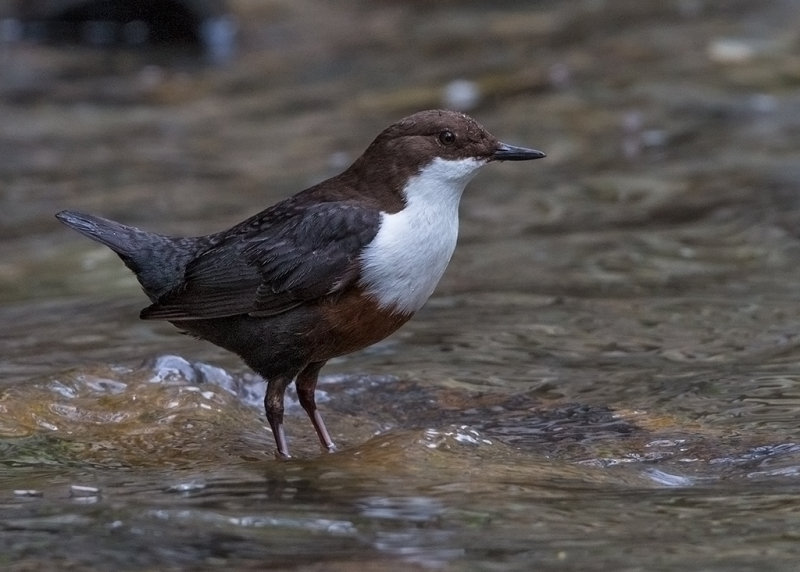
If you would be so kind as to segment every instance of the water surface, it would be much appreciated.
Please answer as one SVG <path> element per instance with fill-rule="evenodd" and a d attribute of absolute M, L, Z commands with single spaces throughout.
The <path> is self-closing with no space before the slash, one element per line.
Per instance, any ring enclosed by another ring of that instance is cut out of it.
<path fill-rule="evenodd" d="M 0 45 L 0 404 L 0 561 L 7 570 L 73 569 L 520 570 L 794 570 L 800 554 L 800 321 L 797 314 L 799 204 L 797 14 L 791 3 L 686 2 L 652 5 L 624 0 L 616 2 L 540 3 L 239 3 L 240 51 L 230 65 L 214 67 L 161 53 L 110 52 L 9 42 Z M 491 165 L 469 186 L 464 200 L 460 246 L 435 298 L 399 333 L 366 351 L 334 360 L 323 371 L 318 400 L 340 451 L 323 455 L 302 411 L 291 396 L 286 426 L 295 460 L 275 461 L 261 405 L 263 383 L 230 354 L 136 317 L 146 300 L 115 255 L 59 226 L 51 215 L 62 208 L 82 209 L 162 232 L 201 234 L 220 229 L 344 168 L 383 126 L 415 110 L 446 105 L 446 86 L 455 79 L 475 82 L 470 112 L 503 140 L 543 149 L 549 158 L 530 164 Z"/>

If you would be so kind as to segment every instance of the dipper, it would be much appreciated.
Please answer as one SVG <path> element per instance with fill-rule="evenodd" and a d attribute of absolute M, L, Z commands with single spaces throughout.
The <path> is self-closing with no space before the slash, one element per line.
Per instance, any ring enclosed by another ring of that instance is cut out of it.
<path fill-rule="evenodd" d="M 152 304 L 141 311 L 140 318 L 167 320 L 183 331 L 234 352 L 267 381 L 265 411 L 281 458 L 290 456 L 283 425 L 285 389 L 295 378 L 299 402 L 310 418 L 323 448 L 331 452 L 335 448 L 314 401 L 319 371 L 328 360 L 366 347 L 393 333 L 426 303 L 444 272 L 457 242 L 459 202 L 464 188 L 480 167 L 494 161 L 522 161 L 545 157 L 543 152 L 501 143 L 473 119 L 463 114 L 442 109 L 415 113 L 386 128 L 347 170 L 272 206 L 223 232 L 192 238 L 163 236 L 88 214 L 62 210 L 56 216 L 63 224 L 112 249 L 135 274 Z"/>

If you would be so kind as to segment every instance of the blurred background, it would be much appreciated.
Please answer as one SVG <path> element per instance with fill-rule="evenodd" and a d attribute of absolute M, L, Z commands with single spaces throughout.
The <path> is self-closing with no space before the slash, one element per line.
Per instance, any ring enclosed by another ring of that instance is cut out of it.
<path fill-rule="evenodd" d="M 535 234 L 645 226 L 652 231 L 689 220 L 771 219 L 777 228 L 794 233 L 796 89 L 800 76 L 797 35 L 789 24 L 797 16 L 791 1 L 755 7 L 746 2 L 683 0 L 652 6 L 633 1 L 527 2 L 339 2 L 240 2 L 68 2 L 0 2 L 0 83 L 3 263 L 0 267 L 0 300 L 64 293 L 64 264 L 73 269 L 75 249 L 92 249 L 50 219 L 61 208 L 83 209 L 164 232 L 204 234 L 222 228 L 346 167 L 384 126 L 422 108 L 449 107 L 471 113 L 501 138 L 547 150 L 548 161 L 484 172 L 464 200 L 464 241 Z M 763 262 L 757 254 L 703 265 L 680 254 L 680 244 L 625 246 L 604 234 L 565 256 L 612 267 L 588 280 L 587 288 L 610 287 L 627 290 L 695 280 Z M 517 261 L 541 265 L 511 279 L 514 287 L 561 292 L 564 272 L 573 273 L 576 265 L 527 239 L 512 250 Z M 615 250 L 618 258 L 650 254 L 653 249 L 674 249 L 678 259 L 667 268 L 617 268 L 625 260 L 607 261 Z M 459 289 L 490 275 L 473 271 L 449 275 L 445 288 Z M 455 272 L 483 257 L 459 250 Z"/>
<path fill-rule="evenodd" d="M 797 311 L 800 243 L 800 11 L 795 1 L 681 0 L 466 1 L 446 0 L 0 1 L 0 474 L 0 563 L 13 568 L 219 566 L 319 569 L 615 569 L 794 570 L 800 534 L 800 322 Z M 401 333 L 365 352 L 333 361 L 323 373 L 322 408 L 342 453 L 321 457 L 301 411 L 291 407 L 288 429 L 298 464 L 270 461 L 259 383 L 234 356 L 136 318 L 145 301 L 134 278 L 112 253 L 59 225 L 52 214 L 70 207 L 163 233 L 198 235 L 221 230 L 279 200 L 343 170 L 385 126 L 417 110 L 440 107 L 466 111 L 504 141 L 544 150 L 546 160 L 487 167 L 469 186 L 463 199 L 460 245 L 434 299 Z"/>

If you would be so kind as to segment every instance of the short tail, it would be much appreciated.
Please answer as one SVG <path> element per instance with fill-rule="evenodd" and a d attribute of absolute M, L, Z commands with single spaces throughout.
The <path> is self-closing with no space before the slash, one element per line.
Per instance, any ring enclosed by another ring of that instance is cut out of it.
<path fill-rule="evenodd" d="M 185 267 L 189 260 L 194 257 L 199 246 L 199 239 L 175 238 L 145 231 L 97 216 L 71 211 L 61 211 L 55 215 L 57 219 L 66 225 L 89 238 L 112 249 L 136 275 L 146 294 L 154 301 L 173 289 L 181 281 Z"/>

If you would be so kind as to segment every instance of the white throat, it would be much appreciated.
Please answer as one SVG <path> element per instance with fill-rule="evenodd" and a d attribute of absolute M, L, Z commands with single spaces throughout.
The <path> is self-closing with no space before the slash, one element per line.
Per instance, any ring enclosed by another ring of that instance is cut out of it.
<path fill-rule="evenodd" d="M 407 204 L 403 210 L 392 214 L 382 213 L 379 231 L 361 255 L 362 268 L 361 285 L 378 303 L 381 308 L 400 313 L 413 313 L 421 308 L 433 292 L 443 274 L 455 248 L 458 232 L 458 206 L 465 186 L 486 161 L 475 159 L 448 160 L 437 158 L 417 175 L 411 178 L 404 189 Z"/>

